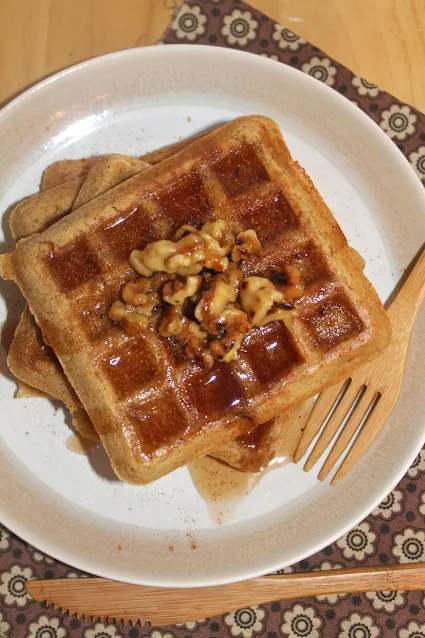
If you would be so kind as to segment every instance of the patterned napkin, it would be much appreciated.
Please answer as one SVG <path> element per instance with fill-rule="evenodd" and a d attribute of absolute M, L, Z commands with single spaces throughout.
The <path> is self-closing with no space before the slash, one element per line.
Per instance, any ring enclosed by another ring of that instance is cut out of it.
<path fill-rule="evenodd" d="M 364 595 L 340 594 L 261 605 L 226 614 L 220 617 L 163 628 L 147 626 L 82 622 L 73 616 L 61 615 L 32 601 L 25 593 L 24 581 L 33 578 L 77 577 L 83 574 L 43 554 L 0 527 L 0 638 L 158 638 L 210 638 L 216 636 L 282 638 L 425 638 L 425 592 L 370 592 Z M 236 48 L 269 57 L 297 68 L 334 88 L 364 110 L 393 140 L 412 165 L 421 179 L 425 181 L 425 115 L 402 103 L 339 64 L 283 26 L 238 0 L 190 0 L 178 10 L 161 43 L 195 43 Z M 425 447 L 395 490 L 361 523 L 331 546 L 291 567 L 285 568 L 285 573 L 358 566 L 425 561 Z"/>

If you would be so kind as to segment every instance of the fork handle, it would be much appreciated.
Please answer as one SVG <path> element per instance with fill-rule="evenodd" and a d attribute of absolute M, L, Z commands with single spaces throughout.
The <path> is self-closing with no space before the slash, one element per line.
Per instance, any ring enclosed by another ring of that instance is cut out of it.
<path fill-rule="evenodd" d="M 425 248 L 421 253 L 398 294 L 390 306 L 389 313 L 394 327 L 394 323 L 402 322 L 406 326 L 406 321 L 410 326 L 415 318 L 418 310 L 425 298 Z M 393 336 L 395 331 L 393 329 Z"/>

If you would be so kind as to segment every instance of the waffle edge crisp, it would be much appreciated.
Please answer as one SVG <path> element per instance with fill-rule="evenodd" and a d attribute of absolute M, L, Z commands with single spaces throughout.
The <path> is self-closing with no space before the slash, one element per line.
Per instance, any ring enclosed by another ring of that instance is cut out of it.
<path fill-rule="evenodd" d="M 378 355 L 389 341 L 389 322 L 374 290 L 362 273 L 360 257 L 349 247 L 334 218 L 306 174 L 291 157 L 274 122 L 258 115 L 232 122 L 82 208 L 62 220 L 38 236 L 31 238 L 2 260 L 3 277 L 15 279 L 29 303 L 47 343 L 53 347 L 67 375 L 92 419 L 119 477 L 131 483 L 147 483 L 247 431 L 342 378 L 348 371 Z M 124 226 L 137 221 L 137 229 L 146 241 L 170 236 L 177 226 L 190 221 L 201 221 L 213 217 L 226 217 L 235 227 L 256 229 L 267 253 L 255 270 L 260 271 L 272 264 L 295 261 L 306 278 L 306 293 L 297 305 L 292 330 L 272 324 L 249 335 L 239 362 L 218 367 L 212 395 L 205 372 L 190 363 L 182 363 L 156 334 L 130 339 L 114 326 L 89 323 L 88 299 L 102 289 L 101 300 L 111 303 L 107 291 L 116 293 L 130 274 L 127 262 L 118 249 L 125 242 L 127 251 L 140 246 L 141 237 L 130 246 Z M 71 269 L 77 257 L 83 258 L 86 268 Z M 108 248 L 102 240 L 105 233 L 111 238 Z"/>

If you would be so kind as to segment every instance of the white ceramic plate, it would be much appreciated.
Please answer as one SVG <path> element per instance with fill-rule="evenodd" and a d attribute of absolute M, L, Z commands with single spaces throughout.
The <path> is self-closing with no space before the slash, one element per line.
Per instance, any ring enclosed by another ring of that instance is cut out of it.
<path fill-rule="evenodd" d="M 111 152 L 139 155 L 243 114 L 259 113 L 273 117 L 281 126 L 292 153 L 308 171 L 353 246 L 366 258 L 366 271 L 384 302 L 425 237 L 425 195 L 421 184 L 397 148 L 371 120 L 340 95 L 310 77 L 272 60 L 221 48 L 177 45 L 130 50 L 91 60 L 63 72 L 34 87 L 6 107 L 0 114 L 0 211 L 5 211 L 15 202 L 37 191 L 42 170 L 55 160 Z M 71 565 L 102 576 L 143 584 L 189 586 L 223 583 L 262 574 L 300 560 L 333 541 L 370 512 L 403 475 L 425 439 L 423 367 L 425 347 L 419 338 L 425 315 L 417 320 L 402 395 L 382 434 L 350 475 L 334 488 L 318 482 L 314 472 L 305 475 L 300 467 L 291 465 L 267 474 L 240 505 L 233 519 L 219 526 L 210 520 L 207 506 L 195 489 L 185 467 L 147 487 L 132 487 L 118 482 L 100 452 L 89 459 L 69 452 L 65 444 L 70 432 L 63 411 L 42 398 L 14 400 L 15 384 L 5 371 L 0 379 L 1 419 L 0 429 L 1 519 L 6 526 L 43 551 Z M 11 333 L 11 317 L 21 306 L 12 283 L 2 284 L 1 316 L 4 340 Z M 6 214 L 3 223 L 7 250 L 12 248 Z"/>

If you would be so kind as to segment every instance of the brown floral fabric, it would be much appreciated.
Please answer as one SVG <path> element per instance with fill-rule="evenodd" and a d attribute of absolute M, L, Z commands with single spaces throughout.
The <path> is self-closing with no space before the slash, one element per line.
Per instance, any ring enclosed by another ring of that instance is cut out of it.
<path fill-rule="evenodd" d="M 233 638 L 367 638 L 425 638 L 425 592 L 371 592 L 361 595 L 347 593 L 260 605 L 226 614 L 219 617 L 162 628 L 118 623 L 110 624 L 80 620 L 73 616 L 61 614 L 32 601 L 25 591 L 25 581 L 32 578 L 76 577 L 85 575 L 41 553 L 0 526 L 0 638 L 155 638 L 208 638 L 226 636 Z M 242 49 L 277 60 L 299 69 L 332 87 L 358 105 L 388 134 L 411 164 L 421 179 L 425 181 L 425 116 L 356 75 L 298 36 L 291 30 L 279 24 L 239 0 L 188 0 L 176 13 L 161 43 L 196 43 Z M 336 542 L 313 556 L 281 571 L 293 572 L 396 563 L 408 563 L 425 560 L 425 448 L 420 453 L 404 478 L 370 516 Z"/>

